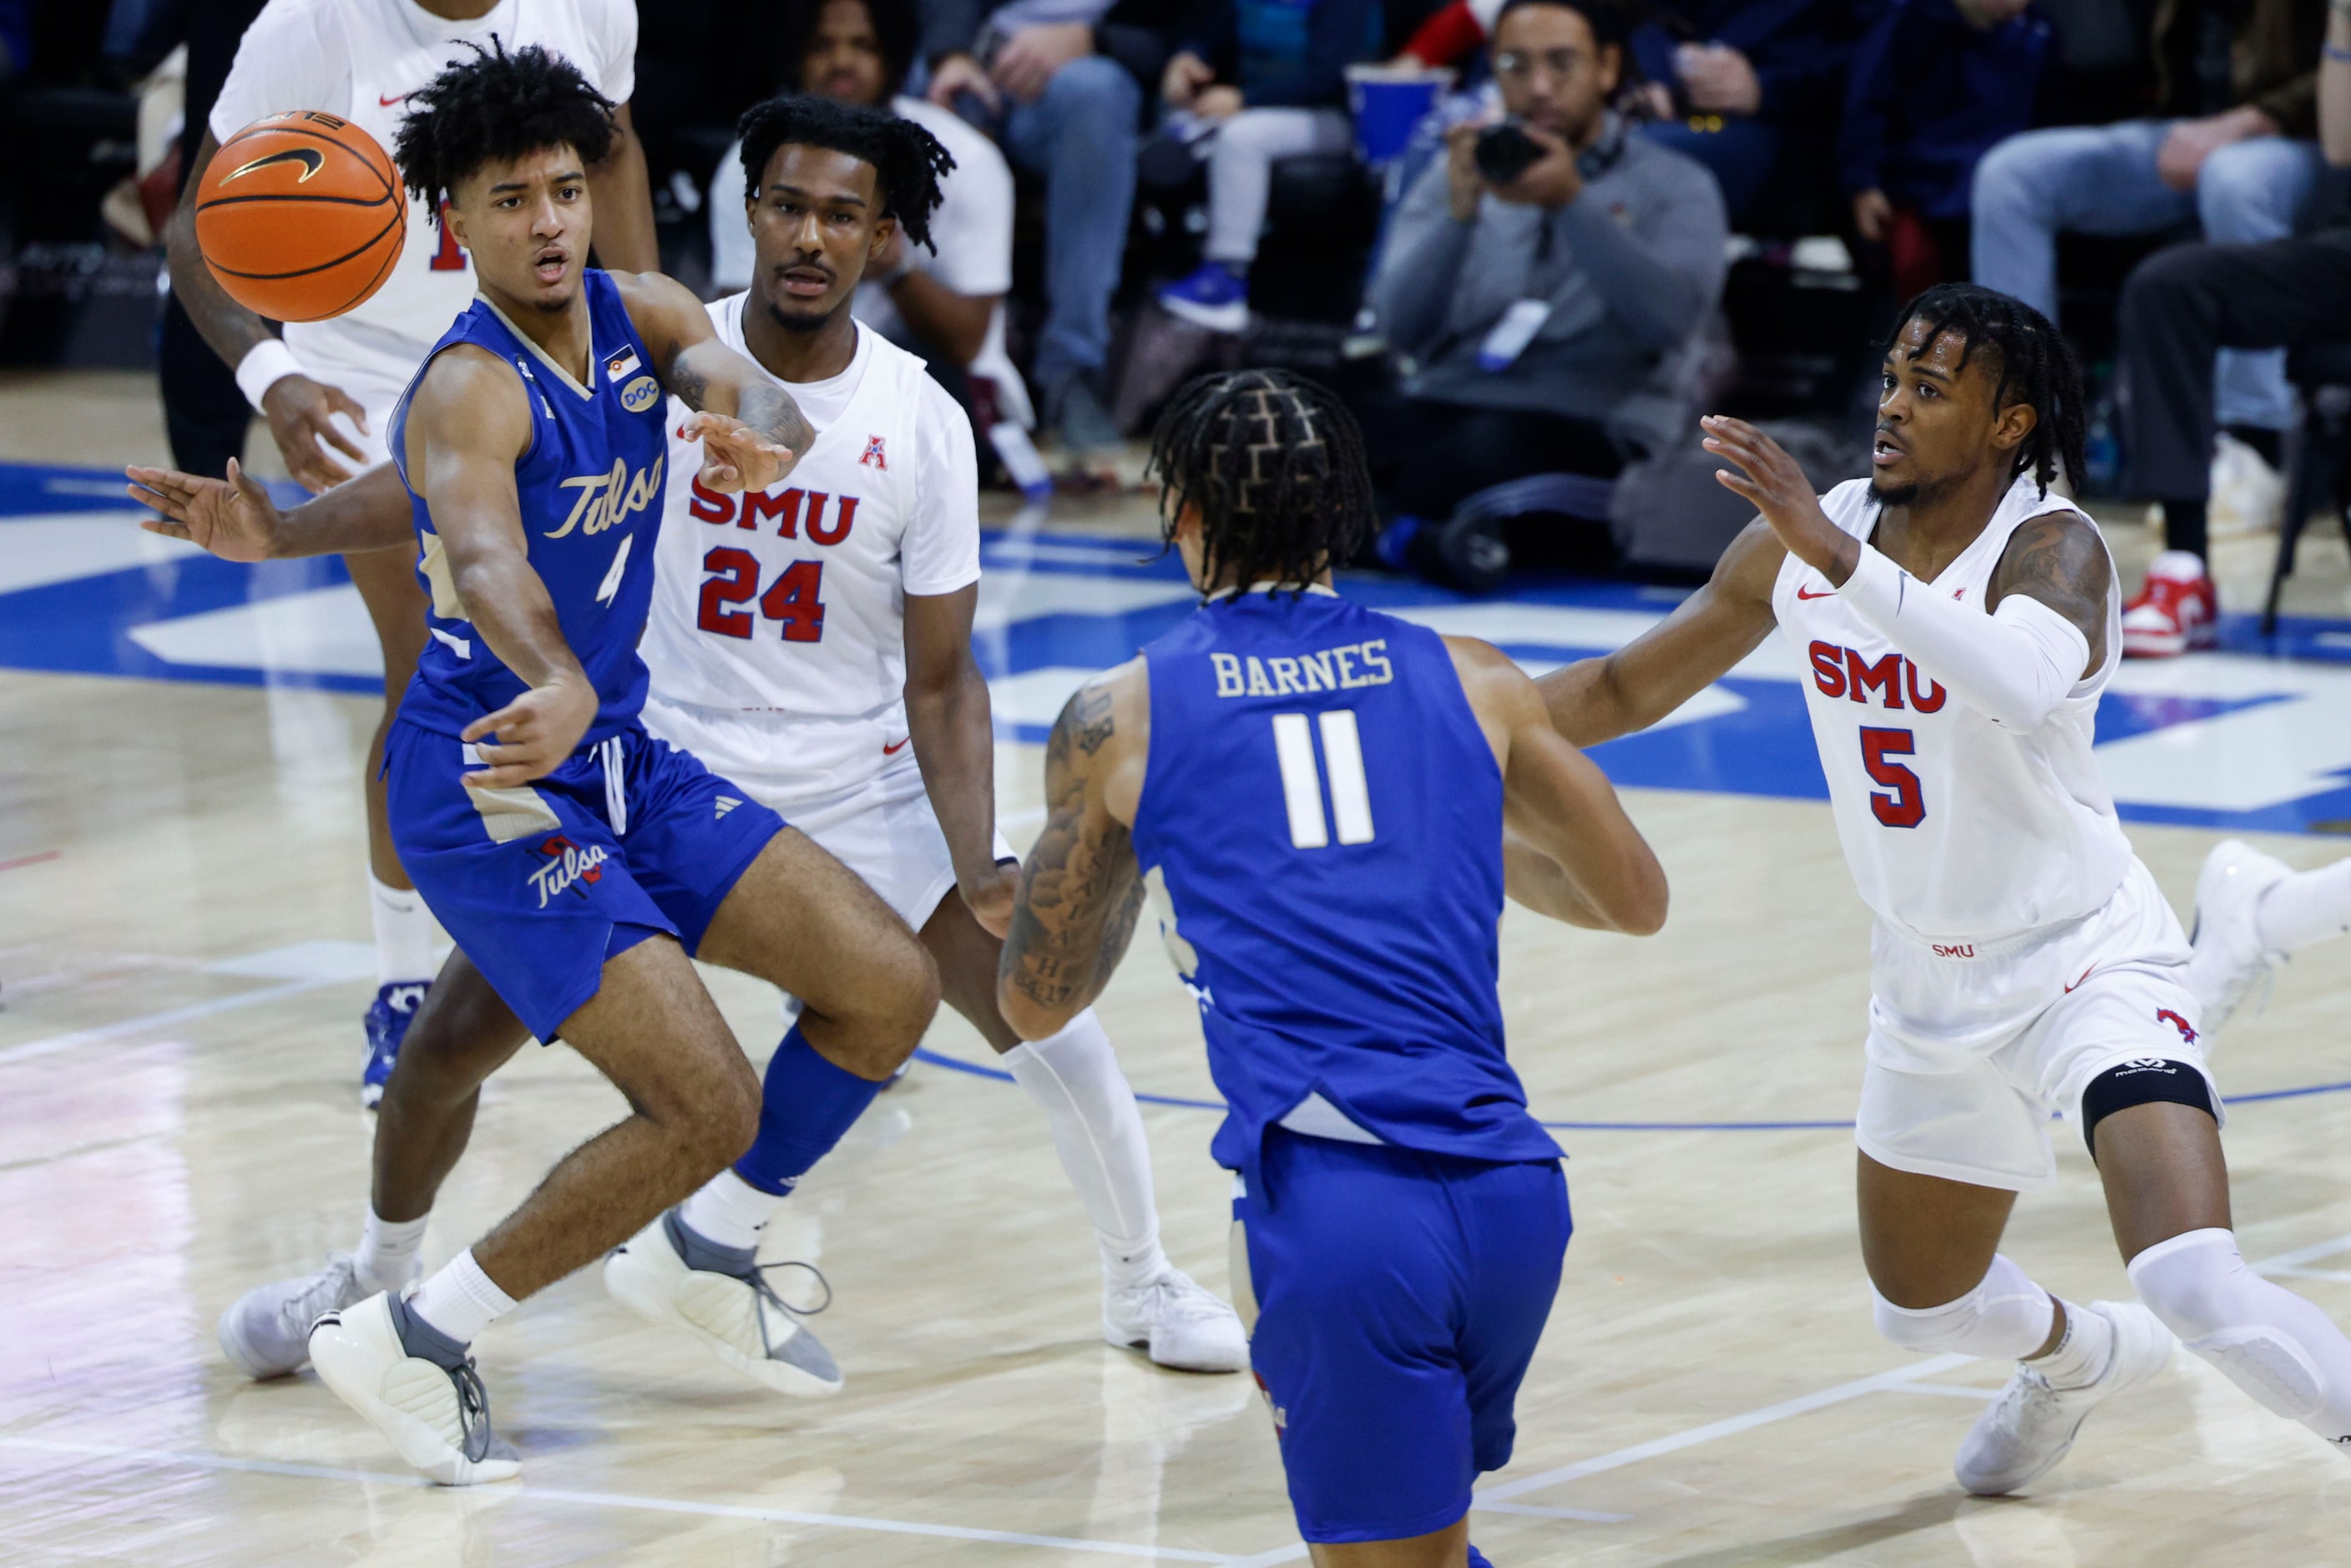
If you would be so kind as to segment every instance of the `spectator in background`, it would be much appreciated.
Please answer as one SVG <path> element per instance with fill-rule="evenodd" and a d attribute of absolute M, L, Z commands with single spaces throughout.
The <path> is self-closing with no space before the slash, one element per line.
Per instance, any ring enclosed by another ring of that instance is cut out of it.
<path fill-rule="evenodd" d="M 1850 0 L 1651 0 L 1648 21 L 1632 35 L 1631 47 L 1652 120 L 1643 133 L 1699 161 L 1715 172 L 1733 223 L 1744 225 L 1757 218 L 1755 198 L 1792 142 L 1823 141 L 1834 134 L 1850 52 Z"/>
<path fill-rule="evenodd" d="M 982 438 L 1003 418 L 1026 427 L 1034 422 L 1026 388 L 1006 352 L 1003 300 L 1011 285 L 1014 190 L 1010 169 L 988 137 L 948 110 L 901 92 L 914 58 L 919 26 L 914 0 L 797 0 L 784 11 L 783 59 L 787 83 L 801 91 L 865 107 L 885 107 L 932 132 L 956 162 L 941 183 L 941 204 L 929 223 L 935 256 L 897 236 L 887 253 L 870 261 L 852 308 L 857 319 L 928 361 L 934 375 L 970 410 Z M 720 160 L 709 188 L 714 286 L 728 293 L 750 286 L 754 261 L 738 142 Z"/>
<path fill-rule="evenodd" d="M 2217 643 L 2217 598 L 2206 563 L 2210 466 L 2217 433 L 2216 350 L 2268 350 L 2284 345 L 2351 341 L 2351 231 L 2338 210 L 2333 225 L 2309 236 L 2248 245 L 2206 244 L 2174 246 L 2157 253 L 2135 270 L 2125 286 L 2118 320 L 2125 445 L 2131 493 L 2162 503 L 2168 549 L 2153 562 L 2146 587 L 2127 609 L 2123 624 L 2126 653 L 2162 657 Z M 2351 7 L 2331 7 L 2316 91 L 2322 153 L 2331 166 L 2351 166 Z"/>
<path fill-rule="evenodd" d="M 1368 298 L 1394 348 L 1418 364 L 1398 393 L 1366 399 L 1359 410 L 1385 512 L 1441 519 L 1469 494 L 1507 480 L 1551 471 L 1614 476 L 1624 461 L 1608 423 L 1613 411 L 1653 385 L 1662 363 L 1719 302 L 1725 273 L 1728 230 L 1721 193 L 1704 166 L 1635 134 L 1606 107 L 1622 71 L 1625 18 L 1614 0 L 1509 0 L 1494 26 L 1494 68 L 1504 109 L 1541 152 L 1516 178 L 1497 184 L 1479 173 L 1475 150 L 1482 126 L 1461 124 L 1448 133 L 1447 160 L 1424 171 L 1400 204 Z"/>
<path fill-rule="evenodd" d="M 1160 289 L 1157 300 L 1171 314 L 1213 330 L 1237 334 L 1248 325 L 1248 275 L 1258 248 L 1275 160 L 1308 154 L 1346 152 L 1353 143 L 1344 75 L 1347 66 L 1376 57 L 1383 42 L 1384 16 L 1378 0 L 1204 0 L 1193 17 L 1184 44 L 1165 66 L 1161 94 L 1172 115 L 1188 115 L 1207 124 L 1208 216 L 1204 261 L 1191 276 Z"/>
<path fill-rule="evenodd" d="M 1144 86 L 1124 64 L 1106 54 L 1096 25 L 1105 22 L 1111 0 L 1005 0 L 980 19 L 969 0 L 940 0 L 930 37 L 953 40 L 934 64 L 929 98 L 991 125 L 1015 161 L 1046 177 L 1046 317 L 1030 369 L 1048 422 L 1067 452 L 1083 460 L 1114 450 L 1122 435 L 1104 407 L 1102 381 L 1110 345 L 1109 305 L 1119 280 L 1133 205 Z"/>
<path fill-rule="evenodd" d="M 2315 67 L 2325 21 L 2326 0 L 2163 0 L 2152 27 L 2161 119 L 2029 131 L 1995 146 L 1978 165 L 1973 184 L 1973 278 L 2058 318 L 2055 240 L 2061 232 L 2121 235 L 2159 233 L 2197 220 L 2209 241 L 2240 245 L 2290 235 L 2320 188 L 2323 163 L 2316 142 Z M 2293 421 L 2296 403 L 2284 378 L 2283 354 L 2227 351 L 2218 370 L 2218 420 L 2273 468 L 2281 433 Z M 2273 472 L 2249 473 L 2250 486 L 2272 497 L 2283 489 Z"/>
<path fill-rule="evenodd" d="M 2036 91 L 2052 44 L 2051 27 L 2028 0 L 1886 0 L 1855 47 L 1837 152 L 1841 182 L 1851 201 L 1855 230 L 1861 239 L 1888 248 L 1896 298 L 1909 298 L 1965 267 L 1970 189 L 1976 163 L 1991 147 L 2031 125 Z"/>

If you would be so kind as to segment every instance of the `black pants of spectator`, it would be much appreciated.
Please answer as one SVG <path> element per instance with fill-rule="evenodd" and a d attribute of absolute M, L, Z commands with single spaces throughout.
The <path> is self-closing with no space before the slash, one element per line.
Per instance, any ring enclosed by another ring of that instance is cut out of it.
<path fill-rule="evenodd" d="M 167 433 L 174 467 L 204 477 L 223 477 L 229 456 L 243 458 L 252 413 L 232 371 L 203 339 L 175 296 L 166 298 L 159 350 L 159 377 Z"/>
<path fill-rule="evenodd" d="M 1495 485 L 1536 475 L 1565 472 L 1611 478 L 1622 469 L 1624 459 L 1602 426 L 1594 421 L 1544 412 L 1489 408 L 1416 398 L 1391 390 L 1358 393 L 1349 400 L 1361 425 L 1382 515 L 1411 515 L 1433 521 L 1445 519 L 1465 498 Z"/>
<path fill-rule="evenodd" d="M 2161 501 L 2167 512 L 2167 548 L 2205 556 L 2209 469 L 2215 439 L 2214 355 L 2221 348 L 2257 350 L 2351 340 L 2351 230 L 2335 229 L 2314 235 L 2249 245 L 2185 245 L 2160 251 L 2135 270 L 2126 284 L 2118 315 L 2119 361 L 2131 493 Z"/>

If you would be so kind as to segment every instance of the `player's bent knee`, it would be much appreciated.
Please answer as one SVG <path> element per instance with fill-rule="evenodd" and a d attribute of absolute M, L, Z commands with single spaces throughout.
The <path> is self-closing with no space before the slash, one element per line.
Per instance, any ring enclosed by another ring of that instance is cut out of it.
<path fill-rule="evenodd" d="M 2210 1228 L 2179 1234 L 2147 1249 L 2129 1261 L 2126 1272 L 2142 1301 L 2190 1350 L 2210 1363 L 2262 1406 L 2289 1417 L 2306 1420 L 2326 1405 L 2329 1382 L 2310 1341 L 2333 1333 L 2314 1306 L 2251 1272 L 2231 1230 Z"/>
<path fill-rule="evenodd" d="M 1902 1308 L 1878 1294 L 1874 1304 L 1874 1320 L 1879 1333 L 1892 1343 L 1919 1353 L 1958 1353 L 1992 1359 L 2011 1359 L 2028 1354 L 2046 1341 L 2054 1320 L 2052 1299 L 2010 1260 L 1996 1254 L 1983 1280 L 1971 1291 L 1954 1301 L 1922 1309 Z"/>
<path fill-rule="evenodd" d="M 2118 1064 L 2096 1075 L 2083 1091 L 2081 1118 L 2085 1140 L 2095 1162 L 2097 1156 L 2096 1133 L 2100 1124 L 2116 1113 L 2148 1103 L 2179 1103 L 2202 1112 L 2218 1123 L 2218 1114 L 2207 1079 L 2195 1065 L 2172 1060 L 2147 1057 Z"/>

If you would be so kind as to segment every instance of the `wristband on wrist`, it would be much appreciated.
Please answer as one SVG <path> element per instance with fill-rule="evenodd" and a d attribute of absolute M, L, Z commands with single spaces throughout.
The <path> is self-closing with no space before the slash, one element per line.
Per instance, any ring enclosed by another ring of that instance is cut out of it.
<path fill-rule="evenodd" d="M 235 377 L 241 392 L 256 413 L 263 412 L 263 397 L 272 385 L 286 376 L 303 373 L 298 361 L 280 339 L 270 337 L 254 346 L 236 365 Z"/>

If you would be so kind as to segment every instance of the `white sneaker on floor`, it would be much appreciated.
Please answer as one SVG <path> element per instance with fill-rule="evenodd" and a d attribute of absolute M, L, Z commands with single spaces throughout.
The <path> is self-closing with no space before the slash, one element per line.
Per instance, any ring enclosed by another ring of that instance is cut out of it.
<path fill-rule="evenodd" d="M 1954 1466 L 1958 1479 L 1970 1493 L 1985 1496 L 2010 1493 L 2042 1476 L 2065 1457 L 2088 1414 L 2107 1398 L 2154 1375 L 2168 1364 L 2176 1341 L 2168 1329 L 2147 1308 L 2137 1302 L 2097 1301 L 2081 1310 L 2100 1313 L 2114 1326 L 2114 1345 L 2106 1369 L 2095 1382 L 2078 1389 L 2054 1390 L 2039 1373 L 2021 1364 L 1996 1402 L 1979 1418 L 1962 1444 Z"/>
<path fill-rule="evenodd" d="M 1123 1348 L 1144 1350 L 1155 1364 L 1175 1369 L 1208 1373 L 1240 1372 L 1249 1367 L 1248 1337 L 1234 1309 L 1173 1266 L 1136 1285 L 1121 1288 L 1106 1286 L 1103 1301 L 1103 1334 L 1109 1343 Z"/>
<path fill-rule="evenodd" d="M 2217 436 L 2210 471 L 2208 520 L 2210 536 L 2216 538 L 2278 530 L 2289 491 L 2286 478 L 2252 446 L 2223 432 Z"/>
<path fill-rule="evenodd" d="M 726 1364 L 771 1390 L 803 1398 L 826 1397 L 840 1391 L 844 1378 L 831 1353 L 768 1283 L 760 1267 L 752 1263 L 742 1275 L 690 1268 L 672 1227 L 678 1223 L 673 1208 L 607 1259 L 603 1280 L 611 1297 L 650 1322 L 684 1331 L 701 1342 Z"/>
<path fill-rule="evenodd" d="M 455 1369 L 407 1353 L 393 1318 L 393 1297 L 381 1291 L 321 1319 L 309 1337 L 310 1357 L 329 1390 L 390 1439 L 407 1462 L 441 1485 L 464 1486 L 514 1479 L 519 1472 L 518 1456 L 491 1430 L 486 1397 L 471 1358 Z"/>
<path fill-rule="evenodd" d="M 2201 1027 L 2206 1038 L 2214 1037 L 2258 984 L 2266 988 L 2288 956 L 2262 946 L 2256 914 L 2262 896 L 2292 869 L 2241 840 L 2230 839 L 2213 847 L 2199 874 L 2191 938 L 2193 951 L 2183 982 L 2202 1006 Z"/>
<path fill-rule="evenodd" d="M 313 1274 L 261 1285 L 244 1294 L 223 1313 L 216 1325 L 216 1339 L 226 1360 L 248 1376 L 258 1380 L 291 1375 L 309 1362 L 309 1333 L 320 1317 L 353 1304 L 382 1287 L 360 1281 L 353 1258 L 336 1253 L 324 1269 Z M 412 1282 L 403 1279 L 394 1288 Z"/>

